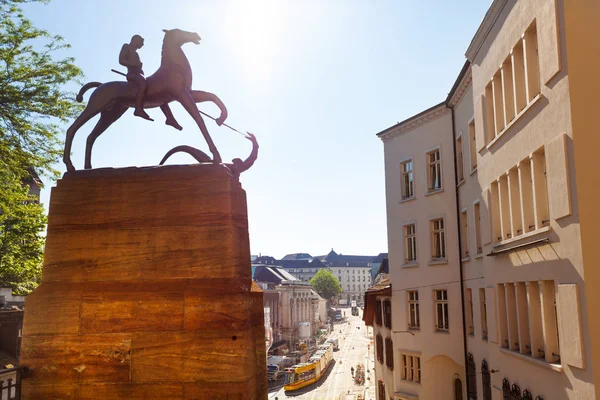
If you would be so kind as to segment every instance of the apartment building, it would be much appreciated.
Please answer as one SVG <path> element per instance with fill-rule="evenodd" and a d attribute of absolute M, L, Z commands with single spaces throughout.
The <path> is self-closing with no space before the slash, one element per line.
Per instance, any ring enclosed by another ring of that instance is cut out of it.
<path fill-rule="evenodd" d="M 585 62 L 584 50 L 578 42 L 568 39 L 567 21 L 576 38 L 584 36 L 575 16 L 584 16 L 586 7 L 600 17 L 598 6 L 559 0 L 494 0 L 466 52 L 467 60 L 446 101 L 378 134 L 384 142 L 389 249 L 389 289 L 367 294 L 365 321 L 374 325 L 384 342 L 376 340 L 376 351 L 383 351 L 383 362 L 375 363 L 379 399 L 595 399 L 595 389 L 592 371 L 591 327 L 599 331 L 587 303 L 588 294 L 600 306 L 600 297 L 585 291 L 588 277 L 596 278 L 593 240 L 588 239 L 585 259 L 582 249 L 580 221 L 593 238 L 600 220 L 593 201 L 597 186 L 590 174 L 597 144 L 582 133 L 583 121 L 579 133 L 589 146 L 575 145 L 572 114 L 589 123 L 593 93 L 579 80 L 578 93 L 570 87 L 571 59 L 579 70 L 596 80 L 589 69 L 579 67 Z M 431 224 L 436 212 L 444 216 L 446 271 L 426 258 L 440 255 L 437 239 L 442 225 Z M 378 313 L 385 314 L 383 302 L 390 300 L 392 329 L 378 328 Z M 430 166 L 439 162 L 445 197 L 427 192 L 439 174 Z M 449 319 L 448 335 L 441 339 L 439 328 L 447 314 Z M 440 156 L 429 156 L 435 140 L 440 140 Z M 574 147 L 587 156 L 586 160 L 575 159 Z M 435 368 L 438 360 L 448 360 L 446 368 Z M 589 114 L 582 113 L 571 102 L 579 103 Z M 589 168 L 575 170 L 576 160 Z M 386 364 L 388 352 L 394 362 L 391 368 Z M 386 349 L 388 334 L 393 351 Z M 587 193 L 581 203 L 576 194 Z"/>
<path fill-rule="evenodd" d="M 469 398 L 500 398 L 503 393 L 520 394 L 521 398 L 591 399 L 595 398 L 590 355 L 589 335 L 575 178 L 568 69 L 565 59 L 564 4 L 559 0 L 529 0 L 525 1 L 494 1 L 466 52 L 472 75 L 472 104 L 456 104 L 455 121 L 456 144 L 460 142 L 459 132 L 469 132 L 472 138 L 457 151 L 457 161 L 465 153 L 457 172 L 464 168 L 464 184 L 458 188 L 462 255 L 465 289 Z M 473 119 L 468 117 L 470 106 L 473 110 Z"/>
<path fill-rule="evenodd" d="M 451 109 L 443 102 L 377 134 L 384 144 L 387 201 L 389 281 L 392 289 L 388 290 L 389 296 L 377 294 L 375 303 L 367 295 L 365 316 L 374 312 L 374 321 L 364 320 L 375 327 L 375 353 L 385 357 L 376 357 L 375 374 L 380 399 L 450 399 L 456 378 L 460 386 L 465 378 L 463 335 L 461 311 L 461 294 L 456 211 L 456 187 L 454 173 L 454 150 Z M 383 329 L 388 322 L 394 329 Z"/>

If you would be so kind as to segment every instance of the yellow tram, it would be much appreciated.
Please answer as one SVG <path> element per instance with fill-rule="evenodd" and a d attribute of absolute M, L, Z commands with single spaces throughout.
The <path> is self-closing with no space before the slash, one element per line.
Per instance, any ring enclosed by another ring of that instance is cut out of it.
<path fill-rule="evenodd" d="M 293 391 L 307 386 L 320 380 L 327 370 L 333 359 L 333 343 L 326 343 L 326 344 L 319 346 L 319 348 L 310 358 L 306 363 L 297 364 L 289 368 L 285 369 L 285 374 L 284 389 L 287 391 Z"/>

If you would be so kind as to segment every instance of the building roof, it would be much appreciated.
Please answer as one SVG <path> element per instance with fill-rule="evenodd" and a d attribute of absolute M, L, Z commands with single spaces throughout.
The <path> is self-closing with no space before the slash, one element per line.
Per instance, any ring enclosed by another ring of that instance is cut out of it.
<path fill-rule="evenodd" d="M 381 263 L 376 273 L 376 276 L 382 273 L 389 274 L 389 263 L 387 258 L 385 258 Z"/>
<path fill-rule="evenodd" d="M 384 262 L 382 261 L 388 257 L 388 253 L 381 253 L 375 257 L 372 262 L 375 263 L 379 263 Z"/>
<path fill-rule="evenodd" d="M 479 51 L 501 13 L 508 0 L 493 0 L 477 31 L 471 41 L 466 51 L 465 56 L 472 62 Z"/>
<path fill-rule="evenodd" d="M 427 122 L 436 119 L 449 111 L 446 106 L 446 102 L 444 101 L 433 106 L 398 123 L 376 134 L 382 140 L 390 139 L 398 135 L 398 134 L 413 130 Z"/>
<path fill-rule="evenodd" d="M 257 265 L 254 274 L 254 280 L 258 282 L 263 282 L 270 283 L 279 284 L 283 281 L 298 281 L 298 279 L 280 267 L 267 265 Z"/>
<path fill-rule="evenodd" d="M 447 97 L 446 102 L 448 107 L 454 107 L 461 101 L 465 94 L 472 81 L 471 64 L 469 60 L 466 60 L 456 80 Z"/>
<path fill-rule="evenodd" d="M 283 257 L 281 260 L 306 260 L 314 258 L 309 254 L 307 253 L 291 253 L 293 254 L 289 254 Z"/>
<path fill-rule="evenodd" d="M 331 267 L 369 267 L 370 265 L 377 256 L 371 256 L 349 255 L 338 254 L 332 249 L 327 255 L 321 256 L 317 256 L 316 258 L 322 261 L 326 266 Z"/>
<path fill-rule="evenodd" d="M 254 264 L 271 264 L 269 265 L 275 264 L 276 260 L 277 261 L 274 257 L 268 256 L 258 256 L 251 262 Z"/>

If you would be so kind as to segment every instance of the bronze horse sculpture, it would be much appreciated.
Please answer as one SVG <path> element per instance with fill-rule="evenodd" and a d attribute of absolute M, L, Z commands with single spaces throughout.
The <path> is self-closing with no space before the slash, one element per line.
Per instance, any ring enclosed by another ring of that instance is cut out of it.
<path fill-rule="evenodd" d="M 183 31 L 178 29 L 164 30 L 165 34 L 162 50 L 161 65 L 155 73 L 146 78 L 147 84 L 147 90 L 144 103 L 144 108 L 161 107 L 164 112 L 170 112 L 166 104 L 173 101 L 178 101 L 196 122 L 204 137 L 213 156 L 212 162 L 221 163 L 221 157 L 210 136 L 203 119 L 195 103 L 210 101 L 217 105 L 222 113 L 215 121 L 221 126 L 227 117 L 227 108 L 215 94 L 202 91 L 192 90 L 192 73 L 190 65 L 181 47 L 184 43 L 192 42 L 199 45 L 200 37 L 197 33 Z M 98 82 L 91 82 L 84 85 L 77 96 L 77 101 L 82 102 L 83 94 L 91 88 L 96 88 L 92 94 L 85 109 L 67 130 L 63 160 L 69 172 L 75 170 L 70 158 L 72 142 L 75 134 L 79 128 L 96 115 L 102 115 L 87 139 L 84 168 L 88 169 L 92 168 L 91 161 L 92 148 L 95 141 L 104 131 L 124 114 L 130 107 L 134 107 L 137 90 L 136 85 L 127 82 L 113 81 L 102 84 Z"/>

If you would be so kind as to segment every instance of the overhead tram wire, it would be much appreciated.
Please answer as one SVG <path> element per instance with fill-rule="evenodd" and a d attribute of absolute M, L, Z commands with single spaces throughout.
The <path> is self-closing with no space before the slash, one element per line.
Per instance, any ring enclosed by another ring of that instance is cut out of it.
<path fill-rule="evenodd" d="M 240 131 L 225 123 L 222 124 L 222 125 L 238 133 L 247 138 L 249 136 L 248 135 Z M 216 118 L 198 109 L 200 113 L 216 122 L 217 120 Z M 110 70 L 115 73 L 126 77 L 127 75 L 124 73 L 120 71 L 113 69 Z"/>

